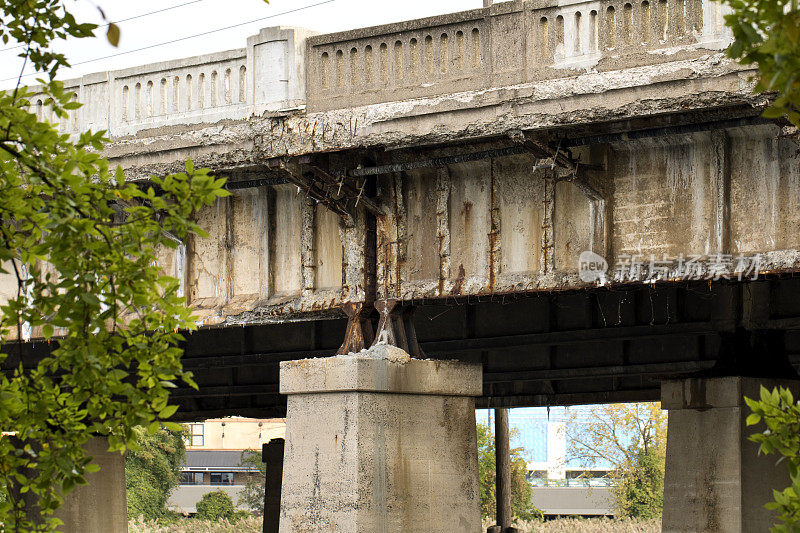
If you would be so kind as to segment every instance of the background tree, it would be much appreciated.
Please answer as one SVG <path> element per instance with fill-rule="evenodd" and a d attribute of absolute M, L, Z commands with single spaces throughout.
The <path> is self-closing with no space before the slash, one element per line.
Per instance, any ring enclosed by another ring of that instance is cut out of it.
<path fill-rule="evenodd" d="M 232 499 L 227 493 L 221 490 L 205 493 L 196 506 L 197 511 L 195 518 L 214 521 L 224 519 L 228 520 L 236 517 L 237 515 Z"/>
<path fill-rule="evenodd" d="M 177 296 L 178 280 L 162 275 L 156 263 L 156 253 L 162 246 L 175 247 L 175 240 L 203 231 L 192 220 L 193 212 L 227 194 L 218 180 L 187 163 L 185 173 L 153 178 L 145 185 L 126 183 L 121 169 L 113 170 L 101 155 L 106 140 L 103 132 L 84 132 L 72 140 L 31 111 L 31 92 L 18 84 L 13 91 L 0 91 L 0 271 L 15 280 L 16 292 L 0 309 L 0 335 L 3 347 L 0 362 L 0 431 L 13 435 L 0 440 L 0 520 L 8 531 L 50 530 L 59 524 L 51 515 L 74 485 L 86 483 L 85 473 L 98 470 L 82 447 L 91 436 L 107 436 L 111 451 L 136 450 L 137 426 L 145 426 L 152 436 L 177 409 L 169 404 L 169 391 L 179 380 L 194 385 L 190 375 L 181 368 L 180 331 L 196 327 L 183 299 Z M 96 26 L 77 22 L 61 0 L 0 0 L 0 39 L 23 43 L 21 58 L 43 75 L 39 93 L 58 121 L 80 105 L 53 79 L 60 67 L 69 65 L 65 56 L 53 51 L 64 37 L 90 38 Z M 8 341 L 24 338 L 26 330 L 54 341 L 50 355 L 38 361 L 23 360 L 22 346 Z M 111 25 L 107 31 L 112 44 L 120 35 Z"/>
<path fill-rule="evenodd" d="M 171 492 L 179 484 L 181 468 L 185 460 L 185 446 L 181 432 L 163 429 L 149 436 L 144 428 L 136 428 L 138 449 L 129 453 L 126 458 L 125 466 L 128 518 L 144 517 L 146 519 L 154 519 L 164 516 L 167 512 L 166 503 Z"/>
<path fill-rule="evenodd" d="M 630 404 L 609 404 L 592 406 L 587 416 L 573 415 L 566 423 L 569 459 L 581 461 L 587 467 L 602 464 L 611 465 L 616 505 L 621 516 L 647 519 L 661 516 L 663 505 L 663 491 L 664 467 L 666 452 L 667 412 L 660 409 L 660 403 L 634 403 Z"/>
<path fill-rule="evenodd" d="M 777 118 L 785 115 L 789 121 L 796 126 L 800 126 L 800 10 L 798 0 L 723 0 L 732 8 L 732 13 L 725 17 L 726 25 L 732 29 L 735 40 L 727 51 L 728 55 L 743 64 L 755 64 L 759 71 L 759 78 L 755 88 L 757 92 L 776 91 L 777 97 L 765 112 L 764 117 Z"/>
<path fill-rule="evenodd" d="M 259 514 L 263 514 L 264 510 L 264 506 L 266 475 L 266 463 L 262 462 L 262 458 L 261 453 L 255 450 L 246 450 L 242 452 L 240 464 L 243 466 L 250 466 L 254 471 L 247 480 L 239 495 L 238 504 L 251 510 Z"/>
<path fill-rule="evenodd" d="M 781 491 L 773 490 L 774 501 L 766 504 L 767 508 L 777 511 L 782 524 L 776 524 L 770 531 L 778 533 L 800 531 L 800 402 L 796 402 L 791 391 L 782 387 L 770 391 L 761 386 L 759 399 L 744 398 L 752 412 L 746 419 L 747 425 L 757 425 L 763 421 L 765 428 L 762 432 L 752 435 L 749 439 L 759 444 L 759 453 L 781 455 L 779 462 L 785 460 L 788 469 L 790 485 Z"/>
<path fill-rule="evenodd" d="M 494 519 L 496 515 L 496 458 L 494 436 L 490 429 L 485 424 L 477 424 L 477 436 L 479 467 L 479 476 L 481 511 L 482 518 Z M 544 517 L 543 513 L 533 505 L 531 499 L 533 490 L 531 484 L 526 480 L 527 468 L 527 463 L 524 457 L 522 448 L 511 448 L 510 453 L 511 479 L 511 504 L 513 517 L 519 520 L 532 520 Z M 512 437 L 516 434 L 516 430 L 512 430 Z"/>

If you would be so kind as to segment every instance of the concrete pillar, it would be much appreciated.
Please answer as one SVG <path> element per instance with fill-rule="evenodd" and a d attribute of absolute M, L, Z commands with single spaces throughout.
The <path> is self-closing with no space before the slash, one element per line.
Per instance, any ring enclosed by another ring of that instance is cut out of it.
<path fill-rule="evenodd" d="M 109 452 L 107 438 L 96 437 L 89 440 L 85 447 L 89 455 L 93 458 L 92 462 L 100 466 L 100 471 L 86 475 L 88 485 L 78 486 L 67 495 L 61 508 L 54 514 L 65 523 L 58 530 L 64 533 L 127 533 L 127 512 L 124 456 L 118 452 Z"/>
<path fill-rule="evenodd" d="M 266 465 L 265 493 L 263 521 L 263 533 L 278 533 L 279 527 L 282 475 L 284 458 L 284 439 L 277 438 L 271 440 L 267 443 L 263 444 L 262 451 L 262 460 Z"/>
<path fill-rule="evenodd" d="M 288 395 L 286 439 L 280 522 L 280 533 L 320 532 L 363 533 L 417 532 L 432 533 L 475 532 L 481 529 L 474 398 L 482 393 L 482 367 L 455 362 L 411 359 L 405 351 L 382 343 L 358 354 L 280 363 L 280 392 Z"/>
<path fill-rule="evenodd" d="M 779 385 L 800 391 L 800 383 L 741 377 L 704 378 L 662 382 L 662 408 L 669 410 L 662 532 L 699 532 L 750 533 L 767 532 L 776 520 L 776 515 L 762 506 L 772 499 L 772 490 L 784 488 L 791 484 L 785 464 L 776 465 L 779 456 L 758 456 L 756 444 L 748 440 L 748 436 L 760 430 L 745 425 L 745 420 L 750 411 L 743 401 L 744 396 L 758 398 L 761 383 L 769 389 Z"/>

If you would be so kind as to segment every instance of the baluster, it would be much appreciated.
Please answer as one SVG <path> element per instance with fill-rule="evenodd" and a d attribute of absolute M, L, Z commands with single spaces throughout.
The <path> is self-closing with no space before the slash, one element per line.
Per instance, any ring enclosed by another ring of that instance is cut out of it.
<path fill-rule="evenodd" d="M 472 50 L 473 48 L 472 62 L 473 68 L 478 69 L 482 66 L 482 52 L 480 35 L 480 31 L 477 27 L 472 30 Z"/>
<path fill-rule="evenodd" d="M 224 76 L 224 101 L 226 105 L 232 104 L 232 98 L 231 75 L 231 68 L 226 68 Z"/>
<path fill-rule="evenodd" d="M 246 65 L 241 65 L 239 71 L 239 102 L 242 103 L 246 102 Z"/>
<path fill-rule="evenodd" d="M 329 89 L 330 87 L 329 69 L 330 65 L 329 64 L 330 60 L 329 55 L 326 51 L 321 54 L 320 67 L 320 74 L 319 72 L 322 88 L 325 89 Z"/>

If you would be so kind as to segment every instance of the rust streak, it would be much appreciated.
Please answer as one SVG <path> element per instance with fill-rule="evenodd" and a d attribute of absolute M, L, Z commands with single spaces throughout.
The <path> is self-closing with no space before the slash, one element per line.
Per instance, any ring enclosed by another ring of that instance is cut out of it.
<path fill-rule="evenodd" d="M 452 295 L 456 296 L 460 295 L 463 289 L 463 284 L 465 276 L 465 269 L 463 263 L 458 266 L 459 268 L 457 278 L 455 279 L 453 287 L 451 291 Z"/>
<path fill-rule="evenodd" d="M 488 254 L 489 252 L 489 279 L 487 289 L 490 293 L 494 291 L 496 276 L 496 253 L 498 249 L 499 239 L 499 224 L 498 215 L 499 209 L 496 204 L 496 186 L 494 172 L 494 160 L 490 160 L 490 231 L 488 235 L 489 245 Z"/>

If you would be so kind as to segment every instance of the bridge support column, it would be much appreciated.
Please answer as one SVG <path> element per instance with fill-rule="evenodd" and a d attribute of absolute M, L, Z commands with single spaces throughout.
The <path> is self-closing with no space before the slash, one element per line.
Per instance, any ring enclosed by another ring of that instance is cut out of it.
<path fill-rule="evenodd" d="M 281 489 L 284 454 L 284 439 L 278 438 L 270 440 L 269 443 L 263 444 L 262 451 L 262 460 L 266 465 L 265 488 L 264 510 L 263 517 L 263 533 L 278 533 L 279 529 Z"/>
<path fill-rule="evenodd" d="M 777 515 L 763 507 L 772 497 L 772 489 L 784 489 L 790 482 L 785 464 L 776 465 L 777 456 L 758 456 L 756 444 L 748 440 L 748 436 L 759 430 L 745 425 L 745 420 L 750 411 L 743 400 L 744 396 L 758 398 L 761 384 L 769 388 L 779 385 L 800 390 L 800 382 L 741 377 L 702 378 L 661 382 L 662 408 L 669 410 L 662 532 L 702 532 L 747 533 L 768 532 Z"/>
<path fill-rule="evenodd" d="M 125 470 L 125 457 L 118 452 L 109 452 L 107 438 L 95 437 L 89 440 L 85 447 L 89 455 L 93 457 L 92 462 L 100 466 L 100 471 L 86 475 L 88 485 L 78 486 L 66 496 L 62 507 L 54 514 L 65 523 L 57 530 L 67 533 L 128 533 Z"/>
<path fill-rule="evenodd" d="M 280 533 L 337 531 L 345 533 L 406 532 L 477 532 L 481 527 L 480 517 L 474 397 L 481 395 L 481 366 L 455 362 L 411 359 L 406 352 L 391 345 L 379 344 L 357 354 L 280 363 L 280 392 L 288 395 L 286 439 L 281 504 Z"/>

